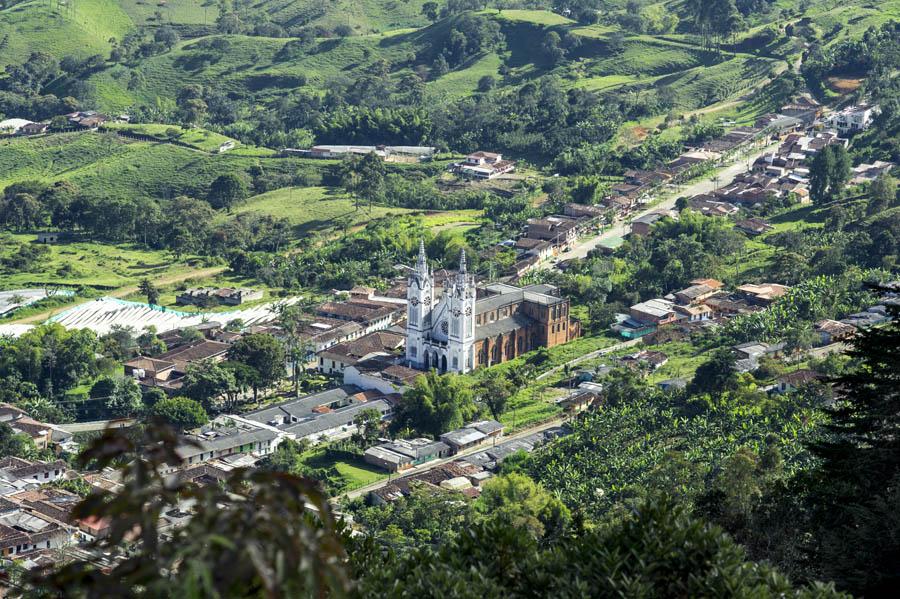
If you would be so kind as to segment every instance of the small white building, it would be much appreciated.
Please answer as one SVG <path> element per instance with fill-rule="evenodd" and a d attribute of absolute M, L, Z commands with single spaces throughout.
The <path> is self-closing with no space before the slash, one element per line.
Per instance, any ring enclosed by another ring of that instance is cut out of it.
<path fill-rule="evenodd" d="M 852 133 L 865 130 L 868 128 L 874 118 L 879 112 L 879 107 L 863 104 L 850 106 L 829 115 L 824 119 L 824 123 L 827 127 L 834 128 L 842 134 Z"/>

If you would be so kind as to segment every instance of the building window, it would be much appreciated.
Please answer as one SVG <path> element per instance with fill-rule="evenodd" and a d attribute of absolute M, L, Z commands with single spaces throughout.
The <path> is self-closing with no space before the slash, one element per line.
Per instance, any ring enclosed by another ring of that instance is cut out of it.
<path fill-rule="evenodd" d="M 457 337 L 460 333 L 459 318 L 455 317 L 454 317 L 452 321 L 452 334 Z"/>
<path fill-rule="evenodd" d="M 458 369 L 459 367 L 458 361 L 458 357 L 456 357 L 454 356 L 452 360 L 453 367 L 454 369 Z"/>
<path fill-rule="evenodd" d="M 417 347 L 415 346 L 411 346 L 410 351 L 410 356 L 414 358 L 417 357 Z"/>

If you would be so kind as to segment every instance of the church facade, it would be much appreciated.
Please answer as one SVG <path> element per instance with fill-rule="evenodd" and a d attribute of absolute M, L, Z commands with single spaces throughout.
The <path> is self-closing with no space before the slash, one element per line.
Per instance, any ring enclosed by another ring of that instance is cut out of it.
<path fill-rule="evenodd" d="M 569 317 L 569 300 L 556 296 L 556 288 L 549 285 L 535 285 L 520 287 L 497 283 L 477 288 L 474 275 L 467 273 L 465 253 L 461 254 L 458 272 L 444 281 L 443 288 L 436 287 L 433 272 L 428 266 L 424 246 L 420 244 L 417 262 L 408 279 L 406 359 L 410 366 L 423 370 L 434 369 L 440 372 L 468 372 L 480 366 L 487 366 L 507 361 L 539 347 L 552 347 L 580 336 L 580 325 Z"/>

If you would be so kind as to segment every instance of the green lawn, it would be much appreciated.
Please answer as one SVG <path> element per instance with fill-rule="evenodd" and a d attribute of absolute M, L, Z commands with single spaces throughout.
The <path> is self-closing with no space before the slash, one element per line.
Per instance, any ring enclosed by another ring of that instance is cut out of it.
<path fill-rule="evenodd" d="M 326 455 L 324 448 L 313 448 L 305 453 L 301 459 L 304 464 L 312 468 L 320 469 L 321 468 L 328 469 L 333 467 L 343 479 L 343 484 L 335 493 L 351 491 L 386 478 L 388 474 L 364 462 L 361 458 L 352 460 L 332 458 Z"/>

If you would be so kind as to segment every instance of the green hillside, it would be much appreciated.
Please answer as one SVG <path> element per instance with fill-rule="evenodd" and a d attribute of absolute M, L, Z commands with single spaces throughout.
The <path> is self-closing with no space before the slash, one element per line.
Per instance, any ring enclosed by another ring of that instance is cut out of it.
<path fill-rule="evenodd" d="M 14 138 L 0 141 L 0 188 L 17 181 L 35 179 L 47 182 L 66 180 L 74 182 L 87 194 L 100 197 L 137 197 L 160 198 L 187 195 L 202 197 L 212 180 L 222 174 L 248 172 L 251 167 L 260 166 L 268 176 L 291 176 L 304 171 L 319 171 L 330 166 L 329 161 L 312 161 L 245 156 L 228 153 L 217 155 L 164 143 L 133 141 L 113 134 L 81 133 L 68 133 L 32 138 Z"/>
<path fill-rule="evenodd" d="M 424 26 L 428 21 L 422 14 L 422 4 L 428 0 L 334 0 L 326 3 L 313 0 L 252 0 L 246 3 L 233 3 L 238 13 L 256 16 L 258 20 L 273 23 L 286 28 L 309 26 L 332 30 L 341 25 L 349 26 L 355 35 L 381 32 L 393 29 Z M 119 0 L 122 7 L 137 25 L 153 25 L 161 23 L 171 23 L 177 25 L 214 25 L 220 13 L 219 3 L 208 0 L 172 0 L 153 2 L 146 2 L 142 0 Z"/>
<path fill-rule="evenodd" d="M 292 187 L 278 189 L 252 197 L 234 209 L 232 215 L 220 215 L 222 221 L 239 215 L 250 214 L 287 219 L 293 227 L 293 233 L 298 239 L 317 231 L 323 231 L 342 226 L 350 227 L 360 225 L 385 216 L 405 214 L 411 211 L 402 208 L 377 206 L 356 208 L 351 198 L 340 188 L 313 187 Z"/>
<path fill-rule="evenodd" d="M 121 39 L 135 25 L 116 0 L 79 0 L 72 2 L 68 8 L 53 9 L 48 2 L 38 0 L 16 4 L 0 11 L 0 66 L 22 62 L 34 51 L 46 52 L 58 57 L 71 55 L 83 58 L 93 54 L 108 55 L 111 48 L 109 40 L 113 38 Z"/>
<path fill-rule="evenodd" d="M 517 85 L 553 72 L 574 86 L 600 91 L 626 86 L 671 85 L 679 91 L 679 101 L 692 108 L 711 98 L 720 100 L 763 78 L 775 60 L 743 54 L 719 56 L 694 43 L 669 41 L 644 35 L 626 35 L 622 52 L 610 56 L 608 37 L 613 31 L 602 26 L 583 27 L 545 11 L 506 11 L 500 15 L 485 13 L 499 22 L 506 41 L 506 51 L 486 53 L 441 76 L 431 78 L 427 83 L 428 91 L 438 97 L 462 98 L 475 92 L 482 77 L 489 74 L 505 85 Z M 290 39 L 229 35 L 181 41 L 172 51 L 145 59 L 137 69 L 117 65 L 92 76 L 102 107 L 119 111 L 134 103 L 153 103 L 157 97 L 175 97 L 179 89 L 189 83 L 211 85 L 228 94 L 252 95 L 258 99 L 278 97 L 298 89 L 320 90 L 372 72 L 379 64 L 388 63 L 392 80 L 398 81 L 418 68 L 427 68 L 426 53 L 432 40 L 447 34 L 448 22 L 439 22 L 425 29 L 321 41 L 314 52 L 297 55 L 289 52 Z M 568 31 L 579 38 L 581 45 L 563 64 L 547 64 L 533 41 L 542 37 L 550 26 Z M 212 40 L 224 40 L 224 45 L 212 50 Z M 131 73 L 137 73 L 139 84 L 133 85 Z"/>

